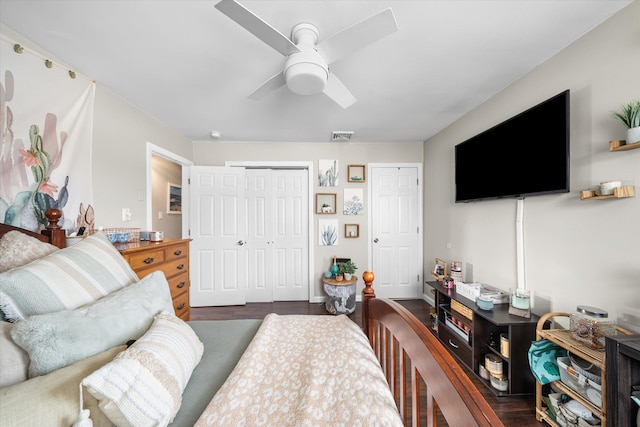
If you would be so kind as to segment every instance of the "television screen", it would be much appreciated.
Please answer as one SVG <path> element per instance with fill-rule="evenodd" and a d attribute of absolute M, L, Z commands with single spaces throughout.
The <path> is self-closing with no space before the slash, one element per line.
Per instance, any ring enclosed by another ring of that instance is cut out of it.
<path fill-rule="evenodd" d="M 559 94 L 461 143 L 455 146 L 455 202 L 462 202 L 502 198 L 521 198 L 529 196 L 569 192 L 569 89 Z"/>

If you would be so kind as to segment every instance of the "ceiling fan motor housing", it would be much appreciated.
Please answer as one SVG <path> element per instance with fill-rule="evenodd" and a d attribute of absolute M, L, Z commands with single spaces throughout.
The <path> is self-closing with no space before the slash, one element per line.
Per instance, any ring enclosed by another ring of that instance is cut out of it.
<path fill-rule="evenodd" d="M 318 31 L 316 27 L 311 24 L 303 23 L 295 26 L 292 31 L 292 39 L 301 52 L 290 54 L 285 62 L 284 75 L 287 86 L 292 92 L 302 95 L 310 95 L 323 92 L 329 75 L 328 67 L 326 61 L 317 51 L 315 47 L 318 37 Z"/>

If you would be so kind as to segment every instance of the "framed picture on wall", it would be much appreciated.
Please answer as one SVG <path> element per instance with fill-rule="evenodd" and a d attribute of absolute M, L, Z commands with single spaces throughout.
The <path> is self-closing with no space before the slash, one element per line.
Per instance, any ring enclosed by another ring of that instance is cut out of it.
<path fill-rule="evenodd" d="M 182 209 L 181 186 L 173 183 L 168 183 L 167 198 L 167 214 L 182 214 Z"/>

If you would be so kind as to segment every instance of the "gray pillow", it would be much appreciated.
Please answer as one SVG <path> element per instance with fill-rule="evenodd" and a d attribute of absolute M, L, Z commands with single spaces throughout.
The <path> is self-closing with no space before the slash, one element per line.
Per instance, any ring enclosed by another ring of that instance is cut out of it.
<path fill-rule="evenodd" d="M 97 301 L 77 309 L 31 316 L 16 323 L 11 333 L 13 340 L 28 353 L 30 358 L 29 377 L 45 374 L 115 346 L 121 345 L 132 339 L 137 339 L 145 333 L 152 323 L 155 315 L 163 311 L 174 312 L 168 283 L 162 271 L 155 271 L 138 282 L 116 291 Z"/>
<path fill-rule="evenodd" d="M 68 309 L 74 309 L 99 299 L 112 292 L 137 281 L 138 277 L 124 258 L 108 239 L 104 233 L 98 232 L 71 247 L 59 250 L 23 266 L 15 268 L 0 274 L 0 308 L 9 321 L 16 321 L 31 315 L 50 313 Z"/>

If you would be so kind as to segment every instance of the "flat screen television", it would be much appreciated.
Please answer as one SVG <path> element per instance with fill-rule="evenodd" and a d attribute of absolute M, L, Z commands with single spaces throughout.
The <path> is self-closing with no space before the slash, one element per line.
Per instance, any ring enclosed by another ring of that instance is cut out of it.
<path fill-rule="evenodd" d="M 465 202 L 504 198 L 522 198 L 530 196 L 569 192 L 569 154 L 570 94 L 567 90 L 455 146 L 455 202 Z"/>

